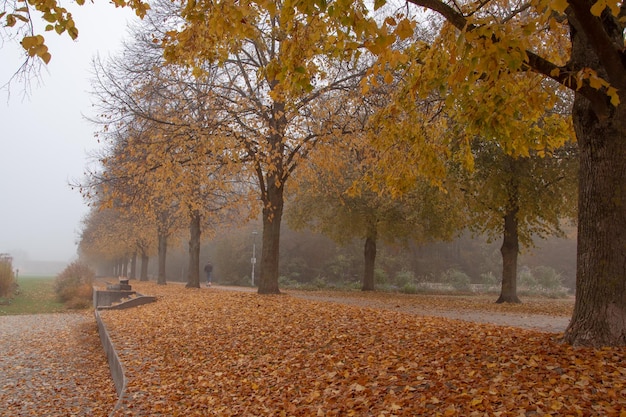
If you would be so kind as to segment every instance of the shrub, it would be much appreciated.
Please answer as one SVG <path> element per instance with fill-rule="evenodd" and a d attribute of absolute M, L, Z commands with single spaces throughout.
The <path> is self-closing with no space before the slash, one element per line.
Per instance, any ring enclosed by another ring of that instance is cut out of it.
<path fill-rule="evenodd" d="M 442 282 L 446 283 L 452 286 L 455 290 L 460 291 L 470 291 L 471 289 L 470 285 L 471 281 L 469 276 L 462 271 L 455 269 L 449 269 L 444 273 L 443 273 L 441 278 Z"/>
<path fill-rule="evenodd" d="M 520 270 L 518 274 L 518 282 L 519 286 L 528 289 L 533 290 L 537 290 L 539 286 L 537 281 L 531 270 L 527 266 L 523 266 Z"/>
<path fill-rule="evenodd" d="M 380 268 L 375 268 L 374 273 L 374 280 L 376 285 L 381 285 L 383 286 L 388 283 L 388 275 L 386 271 L 384 269 Z"/>
<path fill-rule="evenodd" d="M 400 292 L 402 293 L 409 294 L 415 294 L 418 292 L 418 288 L 416 284 L 407 282 L 400 288 Z"/>
<path fill-rule="evenodd" d="M 556 290 L 561 288 L 563 283 L 562 276 L 557 272 L 553 268 L 545 266 L 539 266 L 534 269 L 534 276 L 539 286 L 546 290 Z"/>
<path fill-rule="evenodd" d="M 399 288 L 403 288 L 407 286 L 411 286 L 415 287 L 415 275 L 413 271 L 405 270 L 404 269 L 402 270 L 396 274 L 395 278 L 395 282 L 396 284 Z"/>
<path fill-rule="evenodd" d="M 489 272 L 483 273 L 480 275 L 481 283 L 485 285 L 492 286 L 496 286 L 501 284 L 501 278 L 497 277 L 492 271 L 487 271 Z"/>
<path fill-rule="evenodd" d="M 522 269 L 518 276 L 518 283 L 520 284 L 521 292 L 519 293 L 530 295 L 540 295 L 555 298 L 560 298 L 566 296 L 567 292 L 566 288 L 562 286 L 562 276 L 551 267 L 539 266 L 532 270 L 527 267 L 522 267 Z"/>
<path fill-rule="evenodd" d="M 55 292 L 60 301 L 66 304 L 67 308 L 88 308 L 92 300 L 92 286 L 95 273 L 86 265 L 79 262 L 74 262 L 69 265 L 56 277 L 54 285 Z"/>
<path fill-rule="evenodd" d="M 15 276 L 12 267 L 12 263 L 10 258 L 0 258 L 0 297 L 10 297 L 13 293 L 16 288 Z"/>

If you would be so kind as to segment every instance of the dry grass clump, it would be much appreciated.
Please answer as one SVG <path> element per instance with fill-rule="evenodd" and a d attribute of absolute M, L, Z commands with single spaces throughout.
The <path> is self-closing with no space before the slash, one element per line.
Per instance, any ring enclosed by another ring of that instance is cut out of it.
<path fill-rule="evenodd" d="M 16 288 L 15 276 L 12 268 L 12 264 L 10 259 L 0 257 L 0 297 L 10 297 Z"/>
<path fill-rule="evenodd" d="M 92 287 L 95 274 L 88 266 L 79 262 L 73 262 L 64 269 L 56 278 L 54 288 L 59 300 L 65 304 L 69 309 L 80 309 L 90 307 L 92 300 Z"/>

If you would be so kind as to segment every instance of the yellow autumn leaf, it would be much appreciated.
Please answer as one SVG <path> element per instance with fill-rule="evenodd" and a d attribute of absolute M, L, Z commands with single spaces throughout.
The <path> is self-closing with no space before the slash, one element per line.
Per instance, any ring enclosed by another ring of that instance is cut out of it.
<path fill-rule="evenodd" d="M 607 95 L 610 97 L 610 101 L 612 105 L 616 107 L 620 104 L 620 100 L 618 92 L 614 87 L 608 87 L 607 91 Z"/>
<path fill-rule="evenodd" d="M 606 0 L 598 0 L 591 8 L 591 13 L 595 16 L 600 16 L 604 9 L 606 8 L 607 4 L 606 5 Z"/>
<path fill-rule="evenodd" d="M 566 1 L 568 0 L 553 0 L 550 4 L 551 9 L 557 12 L 558 13 L 562 14 L 569 5 L 570 4 Z"/>
<path fill-rule="evenodd" d="M 395 30 L 395 34 L 401 39 L 403 40 L 413 36 L 414 31 L 412 22 L 405 18 L 400 21 L 397 26 Z"/>
<path fill-rule="evenodd" d="M 28 50 L 38 45 L 44 44 L 43 43 L 44 38 L 40 35 L 35 35 L 37 36 L 27 36 L 22 39 L 21 43 L 23 47 L 23 48 Z"/>
<path fill-rule="evenodd" d="M 613 0 L 607 0 L 606 4 L 607 4 L 613 15 L 617 17 L 620 16 L 620 12 L 622 3 L 621 1 Z"/>
<path fill-rule="evenodd" d="M 478 405 L 483 403 L 483 398 L 481 397 L 477 397 L 473 399 L 470 402 L 470 406 L 474 407 Z"/>
<path fill-rule="evenodd" d="M 50 62 L 51 58 L 51 54 L 48 52 L 46 52 L 42 54 L 41 53 L 40 58 L 45 62 L 43 63 L 48 64 Z"/>

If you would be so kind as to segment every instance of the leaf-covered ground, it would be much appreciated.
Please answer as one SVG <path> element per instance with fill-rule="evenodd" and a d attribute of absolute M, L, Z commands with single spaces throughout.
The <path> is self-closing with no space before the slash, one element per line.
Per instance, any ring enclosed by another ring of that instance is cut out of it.
<path fill-rule="evenodd" d="M 129 383 L 124 407 L 114 415 L 169 416 L 195 415 L 224 416 L 418 416 L 424 415 L 471 416 L 541 416 L 546 415 L 615 416 L 626 415 L 626 351 L 622 348 L 597 350 L 571 347 L 559 343 L 557 335 L 511 328 L 477 324 L 440 318 L 419 317 L 413 314 L 301 299 L 290 295 L 270 296 L 210 289 L 189 289 L 176 285 L 132 284 L 135 290 L 160 297 L 158 302 L 129 310 L 104 311 L 102 315 L 126 368 Z"/>
<path fill-rule="evenodd" d="M 573 297 L 554 299 L 538 297 L 521 297 L 523 301 L 521 304 L 511 304 L 507 303 L 495 304 L 498 294 L 464 295 L 435 295 L 417 294 L 411 295 L 394 293 L 349 291 L 291 291 L 292 294 L 311 299 L 325 299 L 331 301 L 347 302 L 351 304 L 381 308 L 401 309 L 409 312 L 414 310 L 427 311 L 448 311 L 452 309 L 458 311 L 475 311 L 511 314 L 522 314 L 545 315 L 559 317 L 571 317 L 574 303 Z"/>
<path fill-rule="evenodd" d="M 92 312 L 75 313 L 0 316 L 0 417 L 31 417 L 36 416 L 57 417 L 80 416 L 107 416 L 113 408 L 117 399 L 115 389 L 111 379 L 106 358 L 101 345 L 96 324 Z"/>

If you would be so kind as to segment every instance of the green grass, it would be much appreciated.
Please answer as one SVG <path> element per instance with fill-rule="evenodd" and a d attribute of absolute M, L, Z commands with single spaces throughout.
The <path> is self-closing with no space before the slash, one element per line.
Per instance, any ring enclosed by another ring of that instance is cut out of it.
<path fill-rule="evenodd" d="M 62 312 L 66 311 L 65 305 L 57 301 L 53 286 L 54 284 L 54 277 L 27 277 L 19 277 L 17 281 L 20 289 L 19 294 L 12 299 L 8 305 L 5 305 L 6 299 L 0 299 L 0 316 L 5 315 L 37 314 Z"/>

